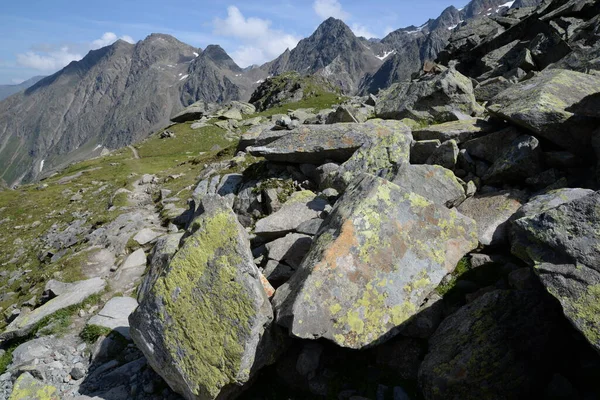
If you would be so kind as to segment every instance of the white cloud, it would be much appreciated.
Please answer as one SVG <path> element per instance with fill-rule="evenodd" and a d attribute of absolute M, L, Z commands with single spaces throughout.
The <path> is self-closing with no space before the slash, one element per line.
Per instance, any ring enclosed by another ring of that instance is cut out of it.
<path fill-rule="evenodd" d="M 280 55 L 287 48 L 292 49 L 298 44 L 299 38 L 279 30 L 271 29 L 271 21 L 253 17 L 246 18 L 237 7 L 231 5 L 228 9 L 228 15 L 226 19 L 217 18 L 213 21 L 214 27 L 214 34 L 239 39 L 243 44 L 236 49 L 231 56 L 242 68 L 253 64 L 260 64 L 273 59 Z"/>
<path fill-rule="evenodd" d="M 368 30 L 366 26 L 355 23 L 353 24 L 352 24 L 351 28 L 355 35 L 359 37 L 364 37 L 368 39 L 377 37 L 375 36 L 377 35 Z"/>
<path fill-rule="evenodd" d="M 31 51 L 25 53 L 17 54 L 17 63 L 22 66 L 44 71 L 54 71 L 62 68 L 71 62 L 76 60 L 80 60 L 83 56 L 79 54 L 70 51 L 68 47 L 65 46 L 55 51 L 44 53 L 38 53 Z"/>
<path fill-rule="evenodd" d="M 59 48 L 53 48 L 50 46 L 40 46 L 34 51 L 29 51 L 22 53 L 16 55 L 17 63 L 21 66 L 30 68 L 46 72 L 52 72 L 61 69 L 73 61 L 77 61 L 83 58 L 83 51 L 94 50 L 112 44 L 119 38 L 114 32 L 106 32 L 100 38 L 87 43 L 72 45 L 66 45 Z M 124 40 L 130 43 L 134 43 L 134 41 L 128 34 L 120 37 L 120 39 Z M 79 48 L 75 50 L 73 47 Z"/>
<path fill-rule="evenodd" d="M 91 45 L 91 49 L 98 49 L 109 45 L 117 41 L 119 38 L 116 34 L 112 32 L 105 32 L 102 37 L 96 40 L 92 41 Z M 129 35 L 123 35 L 120 39 L 130 43 L 134 43 L 134 41 Z"/>
<path fill-rule="evenodd" d="M 343 10 L 341 3 L 337 0 L 315 0 L 313 4 L 313 9 L 317 15 L 323 19 L 328 19 L 326 18 L 332 17 L 344 20 L 350 18 L 350 14 Z"/>
<path fill-rule="evenodd" d="M 17 85 L 22 83 L 26 80 L 25 79 L 19 78 L 14 78 L 11 80 L 12 84 L 13 84 Z"/>

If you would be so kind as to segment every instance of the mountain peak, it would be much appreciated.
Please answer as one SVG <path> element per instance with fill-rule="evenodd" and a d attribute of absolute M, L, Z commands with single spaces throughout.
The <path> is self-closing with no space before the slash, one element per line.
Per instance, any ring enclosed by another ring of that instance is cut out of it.
<path fill-rule="evenodd" d="M 329 35 L 333 34 L 340 37 L 340 34 L 351 34 L 353 37 L 354 35 L 352 31 L 342 20 L 331 17 L 321 23 L 317 29 L 313 34 L 313 36 L 318 35 L 322 35 L 326 34 Z"/>
<path fill-rule="evenodd" d="M 226 68 L 232 71 L 239 72 L 243 71 L 220 45 L 208 45 L 202 53 L 200 57 L 204 59 L 209 59 L 216 64 L 219 68 Z"/>

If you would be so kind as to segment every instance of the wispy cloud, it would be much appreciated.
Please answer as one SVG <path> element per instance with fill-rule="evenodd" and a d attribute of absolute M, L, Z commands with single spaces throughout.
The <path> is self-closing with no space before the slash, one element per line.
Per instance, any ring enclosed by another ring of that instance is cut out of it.
<path fill-rule="evenodd" d="M 332 17 L 340 19 L 345 20 L 350 18 L 350 14 L 343 10 L 341 3 L 337 0 L 315 0 L 313 4 L 313 9 L 317 15 L 323 19 L 328 19 L 326 18 Z"/>
<path fill-rule="evenodd" d="M 130 43 L 134 43 L 134 41 L 130 36 L 126 35 L 119 37 L 114 32 L 105 32 L 100 38 L 87 43 L 83 43 L 64 45 L 57 47 L 47 44 L 40 44 L 34 47 L 30 50 L 16 55 L 17 64 L 21 66 L 45 72 L 49 72 L 58 70 L 64 67 L 73 61 L 77 61 L 83 58 L 85 52 L 107 46 L 120 39 L 124 40 Z"/>
<path fill-rule="evenodd" d="M 377 35 L 371 32 L 366 26 L 356 23 L 355 23 L 351 25 L 351 28 L 355 35 L 360 37 L 364 37 L 368 39 L 376 37 Z"/>
<path fill-rule="evenodd" d="M 273 59 L 281 54 L 287 48 L 294 48 L 298 42 L 300 38 L 280 30 L 272 29 L 270 20 L 251 17 L 246 18 L 237 7 L 231 5 L 228 9 L 227 18 L 223 19 L 219 18 L 215 18 L 213 23 L 214 27 L 213 33 L 218 36 L 232 37 L 237 39 L 244 44 L 239 46 L 232 52 L 231 56 L 239 65 L 243 67 L 254 64 L 260 64 Z"/>

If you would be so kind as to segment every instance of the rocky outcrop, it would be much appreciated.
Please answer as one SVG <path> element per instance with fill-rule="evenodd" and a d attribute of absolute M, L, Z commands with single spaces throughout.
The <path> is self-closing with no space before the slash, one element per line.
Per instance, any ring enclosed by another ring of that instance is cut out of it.
<path fill-rule="evenodd" d="M 484 110 L 476 103 L 471 81 L 453 68 L 450 68 L 438 75 L 427 76 L 417 82 L 404 82 L 395 84 L 378 96 L 379 100 L 376 106 L 376 115 L 380 118 L 398 119 L 409 118 L 431 124 L 467 118 L 479 115 Z"/>
<path fill-rule="evenodd" d="M 149 292 L 145 294 L 140 306 L 130 318 L 132 338 L 144 353 L 153 367 L 169 384 L 173 389 L 189 399 L 205 399 L 230 398 L 242 388 L 261 367 L 271 362 L 273 355 L 271 322 L 273 318 L 273 312 L 260 280 L 260 273 L 254 264 L 246 233 L 233 213 L 218 196 L 210 195 L 202 200 L 204 213 L 193 221 L 191 233 Z"/>
<path fill-rule="evenodd" d="M 331 215 L 324 225 L 297 273 L 277 291 L 274 301 L 278 323 L 288 328 L 293 336 L 307 339 L 326 338 L 341 346 L 358 349 L 382 342 L 396 334 L 399 326 L 409 320 L 417 311 L 420 305 L 446 274 L 452 271 L 461 257 L 476 246 L 473 221 L 452 210 L 438 206 L 424 198 L 383 179 L 365 174 L 356 180 L 337 203 Z"/>
<path fill-rule="evenodd" d="M 489 111 L 516 124 L 525 128 L 562 148 L 582 156 L 591 156 L 591 136 L 598 124 L 598 116 L 594 117 L 580 109 L 584 103 L 600 91 L 600 77 L 580 73 L 572 71 L 555 69 L 544 71 L 534 78 L 510 88 L 495 97 L 488 106 Z"/>

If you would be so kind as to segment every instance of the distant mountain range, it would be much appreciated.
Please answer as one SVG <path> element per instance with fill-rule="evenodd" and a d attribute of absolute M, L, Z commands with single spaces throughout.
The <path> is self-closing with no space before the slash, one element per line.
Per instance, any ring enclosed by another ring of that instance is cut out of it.
<path fill-rule="evenodd" d="M 271 76 L 293 70 L 305 74 L 318 74 L 326 77 L 348 94 L 374 93 L 398 81 L 411 79 L 411 75 L 420 69 L 426 59 L 433 59 L 445 47 L 453 29 L 464 22 L 477 17 L 501 14 L 517 3 L 503 0 L 472 0 L 463 10 L 449 7 L 436 19 L 430 20 L 420 27 L 413 26 L 396 30 L 379 41 L 357 37 L 345 23 L 332 17 L 324 21 L 311 36 L 300 41 L 293 50 L 288 50 L 276 59 L 261 66 L 241 69 L 220 46 L 212 45 L 203 50 L 187 45 L 168 35 L 153 34 L 134 45 L 120 40 L 105 48 L 92 51 L 81 60 L 70 64 L 63 69 L 0 102 L 0 179 L 11 185 L 33 181 L 72 162 L 98 155 L 105 148 L 114 149 L 136 142 L 168 124 L 170 116 L 196 101 L 221 102 L 232 100 L 247 100 L 259 83 Z M 516 0 L 520 4 L 535 5 L 541 0 Z"/>
<path fill-rule="evenodd" d="M 14 94 L 22 91 L 32 86 L 39 81 L 45 77 L 43 76 L 36 76 L 29 79 L 19 84 L 7 85 L 0 85 L 0 101 Z"/>

